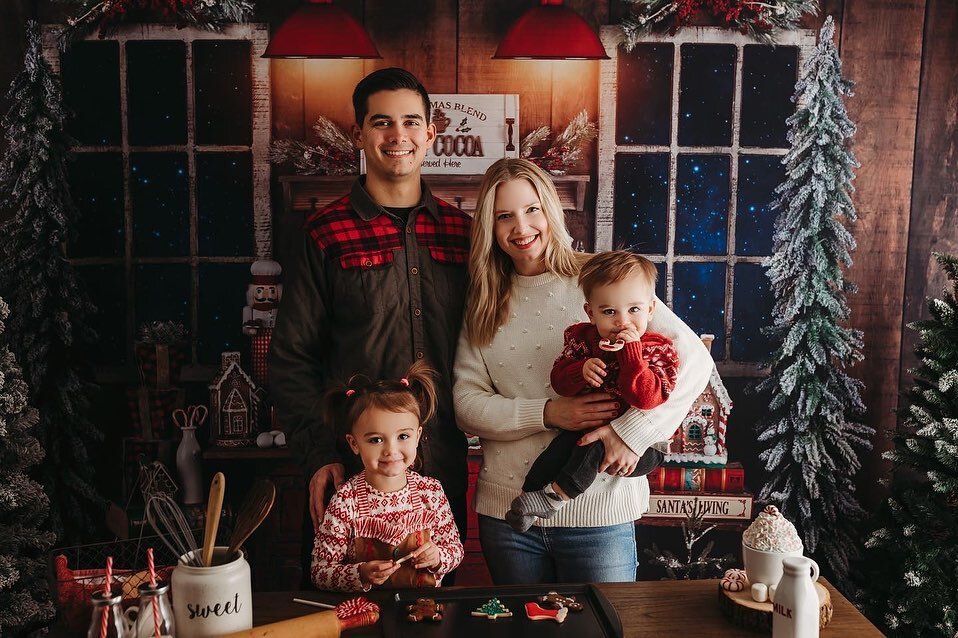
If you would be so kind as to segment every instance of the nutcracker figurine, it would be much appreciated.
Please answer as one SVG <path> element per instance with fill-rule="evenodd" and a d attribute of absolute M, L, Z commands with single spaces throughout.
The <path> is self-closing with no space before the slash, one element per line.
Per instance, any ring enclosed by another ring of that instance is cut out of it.
<path fill-rule="evenodd" d="M 278 281 L 283 269 L 278 262 L 271 260 L 257 260 L 251 266 L 252 281 L 247 287 L 247 304 L 243 310 L 243 333 L 249 336 L 253 336 L 265 329 L 272 329 L 275 324 L 276 314 L 282 294 L 282 285 Z"/>

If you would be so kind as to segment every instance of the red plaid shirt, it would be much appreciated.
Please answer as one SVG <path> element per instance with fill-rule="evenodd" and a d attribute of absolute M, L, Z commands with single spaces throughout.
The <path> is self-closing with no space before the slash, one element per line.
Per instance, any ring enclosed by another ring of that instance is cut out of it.
<path fill-rule="evenodd" d="M 348 470 L 358 470 L 341 434 L 322 421 L 320 410 L 322 393 L 332 384 L 344 382 L 358 372 L 373 378 L 400 378 L 414 360 L 424 359 L 440 372 L 438 416 L 425 427 L 422 449 L 423 472 L 439 479 L 453 500 L 464 499 L 466 484 L 466 443 L 453 418 L 451 374 L 466 293 L 470 219 L 465 213 L 433 196 L 424 182 L 420 202 L 404 221 L 375 204 L 359 178 L 349 194 L 310 216 L 305 224 L 302 250 L 294 262 L 283 266 L 288 276 L 271 344 L 270 361 L 270 391 L 287 432 L 291 450 L 303 462 L 307 480 L 321 466 L 335 462 L 346 462 Z"/>

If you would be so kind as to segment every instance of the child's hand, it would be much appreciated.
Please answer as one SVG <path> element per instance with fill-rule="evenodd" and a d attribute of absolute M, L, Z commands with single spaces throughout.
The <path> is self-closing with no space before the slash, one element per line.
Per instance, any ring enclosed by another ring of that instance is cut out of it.
<path fill-rule="evenodd" d="M 632 326 L 624 329 L 617 334 L 617 339 L 621 339 L 626 343 L 630 343 L 640 341 L 642 335 L 645 331 L 641 332 Z"/>
<path fill-rule="evenodd" d="M 364 586 L 378 585 L 382 585 L 395 571 L 399 569 L 400 565 L 391 560 L 373 560 L 362 563 L 359 568 L 360 580 Z"/>
<path fill-rule="evenodd" d="M 606 366 L 602 360 L 594 357 L 589 359 L 583 364 L 582 371 L 582 375 L 585 382 L 592 386 L 597 388 L 601 386 L 606 375 L 607 374 L 605 370 Z"/>
<path fill-rule="evenodd" d="M 411 558 L 409 559 L 415 569 L 433 569 L 439 566 L 440 562 L 440 556 L 438 548 L 431 540 L 410 553 Z"/>

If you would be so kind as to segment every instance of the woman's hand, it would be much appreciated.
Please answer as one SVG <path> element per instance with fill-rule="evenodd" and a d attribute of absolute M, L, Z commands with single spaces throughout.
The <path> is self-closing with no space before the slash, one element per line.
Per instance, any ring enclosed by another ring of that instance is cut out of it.
<path fill-rule="evenodd" d="M 632 451 L 610 425 L 605 425 L 581 437 L 578 442 L 579 445 L 586 445 L 595 441 L 601 440 L 605 448 L 605 457 L 598 468 L 599 472 L 605 472 L 610 475 L 627 476 L 633 472 L 639 460 L 639 455 Z"/>
<path fill-rule="evenodd" d="M 618 416 L 618 402 L 611 399 L 611 395 L 604 393 L 593 393 L 572 397 L 560 397 L 546 402 L 543 415 L 544 424 L 548 427 L 553 427 L 573 431 L 587 429 L 606 424 Z"/>
<path fill-rule="evenodd" d="M 366 587 L 374 585 L 382 585 L 401 566 L 392 560 L 373 560 L 362 563 L 359 568 L 359 574 L 361 583 Z"/>

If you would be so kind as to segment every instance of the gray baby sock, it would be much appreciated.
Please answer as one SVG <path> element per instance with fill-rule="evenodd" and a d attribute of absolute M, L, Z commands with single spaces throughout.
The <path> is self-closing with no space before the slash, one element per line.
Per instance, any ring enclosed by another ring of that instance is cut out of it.
<path fill-rule="evenodd" d="M 510 511 L 506 513 L 506 521 L 518 532 L 525 532 L 530 528 L 537 518 L 552 518 L 565 503 L 557 493 L 552 489 L 551 483 L 541 490 L 525 492 L 513 500 Z"/>

